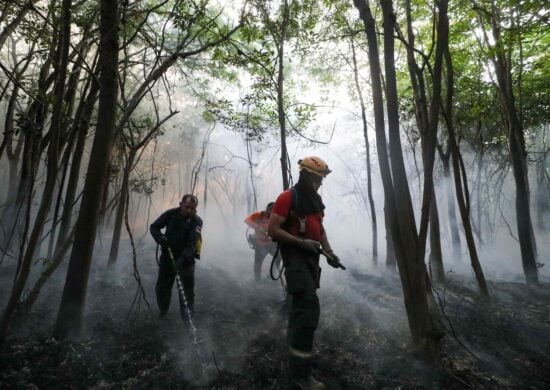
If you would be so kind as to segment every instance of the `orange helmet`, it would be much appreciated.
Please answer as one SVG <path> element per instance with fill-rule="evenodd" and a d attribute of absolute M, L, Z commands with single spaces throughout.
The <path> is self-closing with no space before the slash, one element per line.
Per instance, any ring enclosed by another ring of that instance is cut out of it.
<path fill-rule="evenodd" d="M 314 156 L 310 156 L 298 161 L 298 164 L 300 168 L 300 171 L 305 169 L 306 171 L 311 172 L 324 178 L 328 175 L 331 171 L 326 163 L 321 158 Z"/>

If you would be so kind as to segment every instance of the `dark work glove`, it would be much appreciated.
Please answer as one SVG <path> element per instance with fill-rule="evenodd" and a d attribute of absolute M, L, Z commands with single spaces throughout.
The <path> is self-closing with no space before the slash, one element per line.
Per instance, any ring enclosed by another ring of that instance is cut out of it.
<path fill-rule="evenodd" d="M 164 247 L 168 247 L 169 246 L 169 242 L 167 237 L 164 234 L 160 236 L 157 241 L 158 244 Z"/>
<path fill-rule="evenodd" d="M 339 257 L 335 255 L 333 251 L 329 251 L 331 252 L 327 252 L 327 263 L 334 268 L 338 268 L 340 263 Z"/>
<path fill-rule="evenodd" d="M 301 248 L 303 249 L 317 254 L 320 250 L 320 243 L 317 241 L 310 239 L 302 239 L 300 245 Z"/>
<path fill-rule="evenodd" d="M 330 251 L 324 253 L 326 253 L 327 263 L 334 268 L 340 268 L 345 269 L 345 268 L 341 263 L 339 258 L 332 250 Z"/>

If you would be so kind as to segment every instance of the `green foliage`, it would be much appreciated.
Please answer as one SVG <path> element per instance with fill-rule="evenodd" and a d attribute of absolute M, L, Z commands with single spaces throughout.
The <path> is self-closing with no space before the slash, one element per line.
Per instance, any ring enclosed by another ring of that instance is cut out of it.
<path fill-rule="evenodd" d="M 482 28 L 485 33 L 492 38 L 493 34 L 491 21 L 496 19 L 499 29 L 501 46 L 494 45 L 494 39 L 490 39 L 489 45 L 485 44 L 477 53 L 490 70 L 490 62 L 497 54 L 506 57 L 512 74 L 512 83 L 518 111 L 523 118 L 524 127 L 535 127 L 550 121 L 550 91 L 548 79 L 550 72 L 550 67 L 548 51 L 550 47 L 550 31 L 547 25 L 547 14 L 544 0 L 535 0 L 527 2 L 507 1 L 498 2 L 496 9 L 491 9 L 489 1 L 478 1 L 476 10 L 470 10 L 468 15 L 472 21 L 477 16 L 476 22 L 469 23 L 471 28 Z"/>

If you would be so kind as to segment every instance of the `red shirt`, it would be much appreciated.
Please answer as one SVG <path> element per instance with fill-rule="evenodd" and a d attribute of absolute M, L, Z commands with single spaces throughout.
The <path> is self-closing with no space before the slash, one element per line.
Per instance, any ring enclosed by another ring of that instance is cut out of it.
<path fill-rule="evenodd" d="M 269 218 L 265 212 L 261 211 L 258 211 L 253 213 L 246 217 L 244 221 L 247 225 L 255 229 L 255 235 L 257 243 L 262 245 L 266 245 L 272 243 L 271 239 L 267 233 L 269 222 Z"/>
<path fill-rule="evenodd" d="M 300 223 L 297 216 L 291 216 L 290 214 L 292 203 L 292 190 L 286 190 L 280 194 L 276 201 L 272 212 L 286 219 L 287 223 L 283 226 L 285 230 L 294 235 L 313 240 L 320 241 L 323 232 L 322 221 L 324 216 L 324 212 L 320 212 L 303 216 L 306 220 L 306 227 L 305 234 L 300 235 L 299 232 Z"/>

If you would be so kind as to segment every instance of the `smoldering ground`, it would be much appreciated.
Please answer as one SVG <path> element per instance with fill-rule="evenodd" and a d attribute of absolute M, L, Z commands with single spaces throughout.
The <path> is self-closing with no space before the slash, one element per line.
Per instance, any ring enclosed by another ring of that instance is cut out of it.
<path fill-rule="evenodd" d="M 243 188 L 247 176 L 230 164 L 223 169 L 210 171 L 209 202 L 206 208 L 202 199 L 198 211 L 205 221 L 203 255 L 196 267 L 196 317 L 198 348 L 194 344 L 189 330 L 178 314 L 177 292 L 174 286 L 170 311 L 166 318 L 159 319 L 154 294 L 157 269 L 154 243 L 145 230 L 149 223 L 167 208 L 176 206 L 184 190 L 171 188 L 156 191 L 150 211 L 143 212 L 144 201 L 131 207 L 136 218 L 130 218 L 136 242 L 138 267 L 149 308 L 143 297 L 135 302 L 137 289 L 128 240 L 123 241 L 116 267 L 109 272 L 105 272 L 110 237 L 104 232 L 98 237 L 88 289 L 83 334 L 61 342 L 50 338 L 59 305 L 66 270 L 62 267 L 52 276 L 29 315 L 18 319 L 12 326 L 11 336 L 0 350 L 1 387 L 44 388 L 93 388 L 97 389 L 148 388 L 280 389 L 287 387 L 285 322 L 281 315 L 283 297 L 279 283 L 266 278 L 269 259 L 264 261 L 263 282 L 255 283 L 252 276 L 253 252 L 246 246 L 245 235 L 246 196 L 243 192 L 228 194 L 223 189 Z M 348 269 L 334 270 L 324 263 L 320 290 L 321 318 L 315 341 L 317 356 L 314 369 L 317 377 L 334 389 L 395 388 L 545 388 L 550 379 L 550 317 L 549 266 L 541 268 L 541 285 L 533 288 L 522 283 L 519 250 L 503 228 L 494 244 L 479 253 L 486 273 L 492 298 L 488 303 L 480 301 L 465 247 L 460 260 L 453 260 L 444 234 L 445 266 L 448 282 L 444 287 L 436 287 L 436 298 L 442 309 L 447 335 L 436 363 L 426 362 L 412 349 L 398 273 L 385 271 L 383 250 L 379 254 L 379 266 L 372 265 L 368 217 L 363 208 L 350 201 L 346 169 L 333 160 L 330 164 L 335 173 L 321 189 L 327 208 L 325 222 L 332 245 Z M 280 188 L 274 166 L 267 158 L 264 165 L 274 171 L 257 178 L 259 208 L 275 197 Z M 11 287 L 15 261 L 4 261 L 0 278 L 0 301 L 5 304 Z M 377 205 L 383 205 L 379 185 L 375 193 Z M 547 258 L 548 248 L 540 244 L 541 259 Z M 379 250 L 385 240 L 379 225 Z M 379 221 L 384 220 L 381 206 L 378 212 Z M 38 264 L 29 286 L 41 268 Z M 213 183 L 229 184 L 213 189 Z M 168 183 L 180 183 L 173 176 Z"/>
<path fill-rule="evenodd" d="M 253 252 L 247 248 L 243 237 L 241 242 L 230 241 L 224 246 L 212 243 L 196 266 L 196 320 L 199 348 L 194 345 L 190 331 L 178 314 L 177 291 L 173 291 L 171 308 L 166 318 L 158 318 L 154 295 L 156 268 L 154 245 L 146 240 L 138 249 L 139 269 L 149 308 L 143 299 L 133 305 L 137 286 L 129 256 L 119 260 L 116 272 L 106 278 L 103 255 L 95 258 L 88 291 L 84 331 L 81 336 L 63 341 L 54 340 L 50 336 L 61 292 L 63 270 L 58 272 L 27 317 L 13 324 L 12 335 L 0 351 L 1 383 L 3 388 L 92 388 L 97 389 L 142 388 L 287 389 L 285 321 L 281 313 L 282 292 L 279 283 L 267 280 L 267 258 L 263 270 L 264 279 L 259 283 L 252 281 Z M 345 272 L 323 265 L 322 287 L 319 291 L 322 313 L 315 344 L 316 352 L 315 373 L 333 389 L 398 388 L 544 388 L 550 379 L 550 320 L 550 292 L 547 284 L 535 287 L 503 282 L 490 282 L 489 287 L 493 297 L 488 303 L 479 301 L 474 280 L 468 275 L 449 274 L 447 286 L 436 288 L 436 296 L 442 308 L 448 333 L 437 363 L 425 362 L 411 347 L 398 274 L 386 272 L 383 266 L 365 266 L 363 256 L 350 254 L 342 258 L 349 266 Z M 1 299 L 6 300 L 9 285 L 8 272 L 2 272 Z M 201 370 L 201 358 L 207 370 Z"/>

